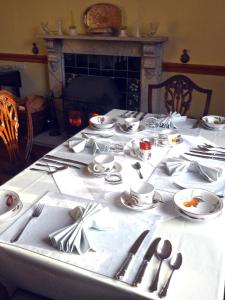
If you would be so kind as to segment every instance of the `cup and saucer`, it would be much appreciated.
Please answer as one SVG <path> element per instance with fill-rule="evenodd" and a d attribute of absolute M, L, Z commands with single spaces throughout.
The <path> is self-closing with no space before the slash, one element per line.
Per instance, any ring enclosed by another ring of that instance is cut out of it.
<path fill-rule="evenodd" d="M 162 196 L 157 192 L 155 190 L 153 185 L 149 183 L 145 182 L 139 182 L 141 183 L 134 184 L 130 189 L 130 191 L 127 191 L 123 192 L 120 198 L 122 205 L 129 209 L 137 211 L 143 211 L 152 209 L 156 207 L 161 203 L 163 202 L 162 200 Z"/>
<path fill-rule="evenodd" d="M 110 172 L 119 172 L 122 170 L 122 166 L 117 162 L 115 160 L 114 156 L 111 154 L 98 154 L 100 155 L 96 155 L 93 161 L 88 166 L 88 171 L 92 174 L 96 176 L 104 176 L 108 174 Z"/>
<path fill-rule="evenodd" d="M 123 132 L 123 133 L 132 134 L 139 132 L 144 130 L 145 128 L 144 126 L 140 124 L 140 120 L 139 120 L 136 118 L 126 118 L 123 124 L 118 123 L 118 126 L 119 130 Z"/>

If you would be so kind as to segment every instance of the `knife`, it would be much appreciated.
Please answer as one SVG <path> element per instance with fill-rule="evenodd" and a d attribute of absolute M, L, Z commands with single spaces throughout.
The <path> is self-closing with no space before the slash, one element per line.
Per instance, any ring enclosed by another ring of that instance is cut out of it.
<path fill-rule="evenodd" d="M 191 152 L 187 153 L 189 152 L 185 153 L 183 153 L 187 155 L 199 157 L 209 159 L 220 160 L 225 161 L 225 155 L 224 157 L 220 157 L 213 155 L 209 156 L 207 155 L 199 154 Z"/>
<path fill-rule="evenodd" d="M 45 157 L 48 158 L 61 161 L 64 162 L 72 163 L 77 164 L 83 165 L 84 166 L 88 166 L 88 164 L 83 162 L 78 161 L 70 159 L 67 159 L 51 155 L 47 154 L 46 153 Z"/>
<path fill-rule="evenodd" d="M 191 149 L 190 152 L 202 154 L 204 155 L 213 157 L 216 156 L 225 158 L 225 153 L 223 152 L 222 154 L 221 152 L 219 153 L 214 151 L 212 152 L 204 151 L 196 149 Z"/>
<path fill-rule="evenodd" d="M 59 165 L 61 166 L 65 165 L 63 166 L 68 166 L 73 168 L 80 169 L 80 167 L 76 166 L 73 164 L 72 163 L 60 162 L 53 159 L 49 159 L 42 157 L 44 158 L 39 159 L 42 161 L 48 163 L 54 163 Z"/>
<path fill-rule="evenodd" d="M 158 244 L 161 239 L 162 238 L 156 238 L 150 245 L 144 256 L 143 260 L 140 266 L 133 282 L 132 281 L 132 286 L 136 286 L 135 287 L 140 283 L 141 283 L 145 270 L 154 253 L 155 253 L 156 248 Z"/>
<path fill-rule="evenodd" d="M 149 232 L 151 230 L 145 230 L 136 240 L 133 244 L 129 250 L 127 255 L 125 259 L 114 276 L 114 279 L 122 279 L 125 274 L 126 270 L 127 270 L 130 263 L 133 257 L 136 253 L 141 245 L 144 239 Z"/>

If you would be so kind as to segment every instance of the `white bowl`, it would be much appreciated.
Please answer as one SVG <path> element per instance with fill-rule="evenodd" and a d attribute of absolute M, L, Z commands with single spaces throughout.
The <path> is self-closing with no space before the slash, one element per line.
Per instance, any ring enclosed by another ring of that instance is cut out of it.
<path fill-rule="evenodd" d="M 101 128 L 105 129 L 108 128 L 112 128 L 115 124 L 116 120 L 108 116 L 98 115 L 99 116 L 95 116 L 91 118 L 90 118 L 89 122 L 90 120 L 91 125 L 97 128 L 101 129 Z"/>
<path fill-rule="evenodd" d="M 218 130 L 225 128 L 225 117 L 221 116 L 213 115 L 207 115 L 202 118 L 203 121 L 206 125 L 207 126 L 214 129 L 220 129 Z"/>
<path fill-rule="evenodd" d="M 198 218 L 205 217 L 210 217 L 218 215 L 221 211 L 223 207 L 223 203 L 221 199 L 213 193 L 206 190 L 200 189 L 183 189 L 175 194 L 174 198 L 174 202 L 177 207 L 186 214 L 192 217 Z M 198 198 L 199 196 L 201 200 L 195 205 L 191 203 L 192 199 L 197 198 Z M 186 206 L 189 202 L 190 206 Z"/>

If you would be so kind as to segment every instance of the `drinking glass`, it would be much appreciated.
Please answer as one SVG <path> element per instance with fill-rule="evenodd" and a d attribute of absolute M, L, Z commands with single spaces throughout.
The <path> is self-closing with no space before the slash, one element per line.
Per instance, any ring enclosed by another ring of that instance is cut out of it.
<path fill-rule="evenodd" d="M 105 201 L 111 201 L 115 200 L 121 195 L 124 190 L 124 185 L 122 177 L 120 173 L 118 172 L 111 172 L 104 177 L 104 192 L 103 197 Z"/>
<path fill-rule="evenodd" d="M 159 22 L 150 22 L 150 29 L 149 27 L 150 31 L 150 36 L 154 36 L 155 35 L 157 31 L 159 26 Z"/>

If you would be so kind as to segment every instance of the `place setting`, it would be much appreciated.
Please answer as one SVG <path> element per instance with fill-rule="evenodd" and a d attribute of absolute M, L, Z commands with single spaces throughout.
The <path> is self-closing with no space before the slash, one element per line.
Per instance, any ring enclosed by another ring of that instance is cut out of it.
<path fill-rule="evenodd" d="M 127 134 L 133 134 L 141 132 L 145 130 L 146 129 L 145 127 L 138 118 L 132 117 L 128 117 L 130 118 L 125 118 L 123 123 L 119 123 L 118 121 L 117 125 L 118 131 Z"/>
<path fill-rule="evenodd" d="M 138 211 L 143 211 L 150 210 L 158 206 L 159 206 L 160 203 L 164 203 L 162 199 L 162 197 L 160 193 L 155 190 L 153 185 L 147 182 L 138 182 L 140 183 L 132 184 L 132 185 L 129 190 L 126 190 L 121 194 L 120 199 L 122 205 L 127 208 L 131 210 Z"/>

